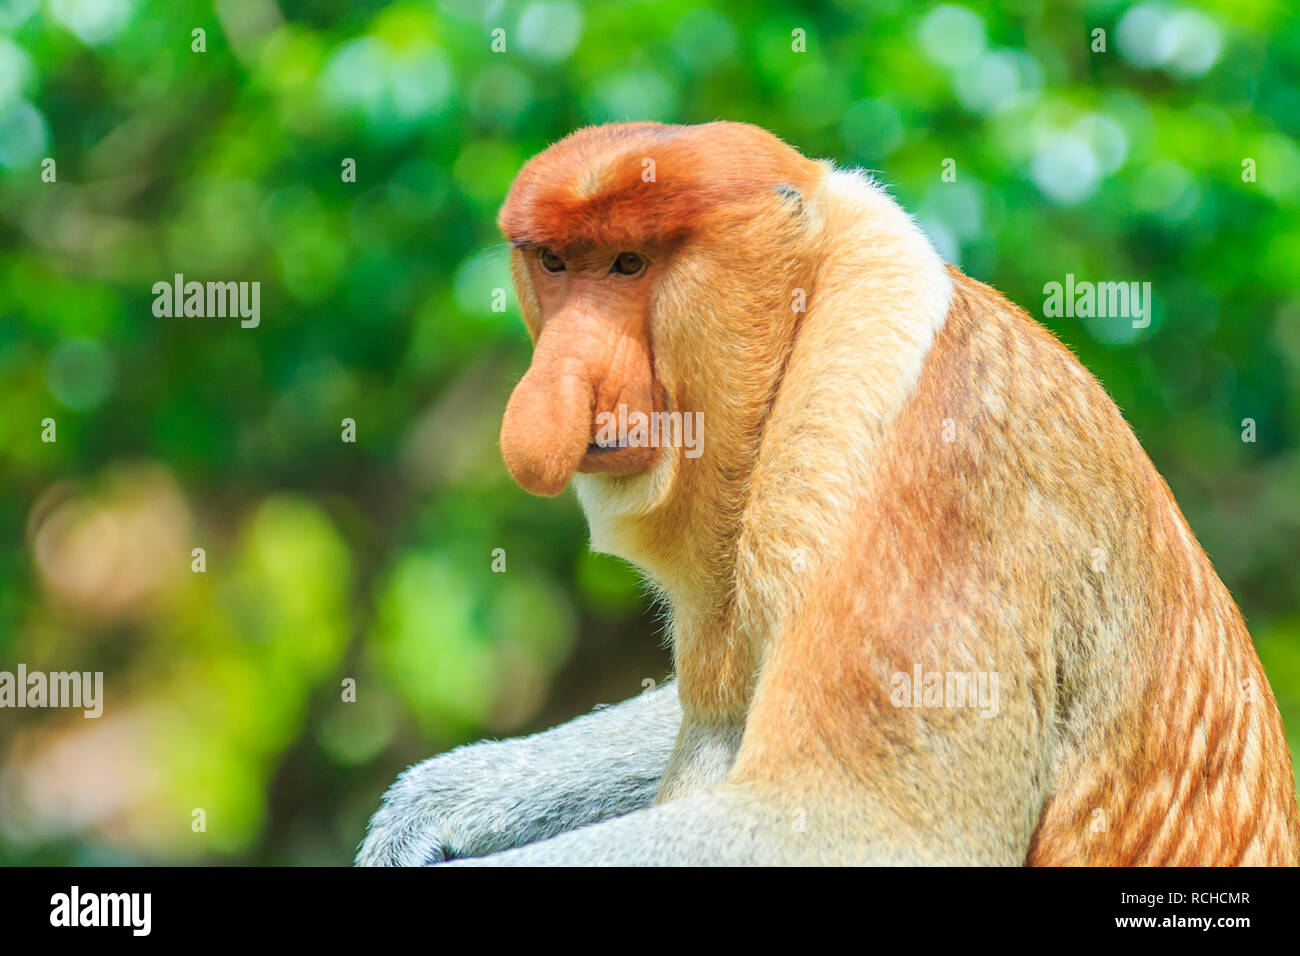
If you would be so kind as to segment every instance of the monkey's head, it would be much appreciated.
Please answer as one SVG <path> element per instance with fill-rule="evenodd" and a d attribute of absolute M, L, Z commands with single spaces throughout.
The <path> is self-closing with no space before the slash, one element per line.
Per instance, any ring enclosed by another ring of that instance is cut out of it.
<path fill-rule="evenodd" d="M 806 200 L 826 171 L 757 126 L 729 123 L 687 126 L 635 123 L 581 129 L 533 158 L 518 175 L 500 213 L 499 225 L 511 245 L 514 282 L 535 349 L 530 367 L 508 401 L 501 432 L 502 455 L 514 478 L 529 492 L 555 496 L 580 472 L 579 492 L 596 534 L 594 509 L 611 519 L 657 510 L 688 493 L 740 499 L 800 313 L 793 299 L 810 292 L 813 230 Z M 672 424 L 671 412 L 690 416 L 703 427 L 703 440 L 688 458 L 680 441 L 666 443 L 635 433 L 638 420 Z"/>

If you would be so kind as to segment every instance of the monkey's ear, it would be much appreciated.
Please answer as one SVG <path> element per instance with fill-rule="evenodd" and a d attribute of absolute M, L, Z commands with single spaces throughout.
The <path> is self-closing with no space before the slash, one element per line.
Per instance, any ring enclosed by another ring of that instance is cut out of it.
<path fill-rule="evenodd" d="M 791 207 L 793 214 L 797 217 L 802 218 L 804 212 L 803 197 L 797 188 L 789 184 L 780 184 L 771 188 L 783 201 Z"/>

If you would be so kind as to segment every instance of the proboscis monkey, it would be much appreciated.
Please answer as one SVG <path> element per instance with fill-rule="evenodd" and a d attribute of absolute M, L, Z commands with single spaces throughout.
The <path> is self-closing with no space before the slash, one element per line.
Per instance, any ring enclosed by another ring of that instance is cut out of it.
<path fill-rule="evenodd" d="M 532 159 L 517 177 L 500 215 L 535 356 L 506 408 L 500 442 L 507 468 L 527 491 L 551 496 L 573 483 L 589 521 L 593 547 L 634 561 L 670 607 L 676 683 L 531 738 L 466 747 L 409 769 L 391 789 L 358 855 L 360 863 L 641 864 L 1296 864 L 1300 838 L 1292 767 L 1278 710 L 1241 616 L 1149 459 L 1105 391 L 1050 334 L 992 289 L 945 265 L 913 221 L 868 177 L 805 158 L 761 128 L 733 123 L 680 126 L 638 123 L 582 129 Z M 633 433 L 601 438 L 599 420 L 634 413 L 699 413 L 705 426 L 699 457 Z"/>

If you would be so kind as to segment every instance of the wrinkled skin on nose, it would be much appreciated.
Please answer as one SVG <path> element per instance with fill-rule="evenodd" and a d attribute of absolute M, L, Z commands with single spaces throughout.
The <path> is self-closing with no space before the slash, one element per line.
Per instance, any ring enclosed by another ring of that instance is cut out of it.
<path fill-rule="evenodd" d="M 626 414 L 658 412 L 662 403 L 653 371 L 647 324 L 643 315 L 626 315 L 606 302 L 584 300 L 566 306 L 546 321 L 538 336 L 530 368 L 511 395 L 502 422 L 500 445 L 505 464 L 517 482 L 532 494 L 553 496 L 562 491 L 576 471 L 627 475 L 647 470 L 658 450 L 651 447 L 600 447 L 595 444 L 599 413 L 618 415 L 621 404 Z"/>

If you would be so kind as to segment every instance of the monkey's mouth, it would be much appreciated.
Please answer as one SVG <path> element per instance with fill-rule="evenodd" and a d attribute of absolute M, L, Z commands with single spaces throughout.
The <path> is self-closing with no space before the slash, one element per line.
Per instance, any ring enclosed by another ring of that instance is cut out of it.
<path fill-rule="evenodd" d="M 646 426 L 655 416 L 671 406 L 671 400 L 652 372 L 651 381 L 651 401 L 645 409 L 630 408 L 622 403 L 612 410 L 605 410 L 592 416 L 586 449 L 576 470 L 582 473 L 601 473 L 623 476 L 649 471 L 658 458 L 660 442 L 655 432 Z M 640 431 L 634 425 L 638 416 L 641 420 Z"/>
<path fill-rule="evenodd" d="M 617 475 L 630 475 L 648 470 L 657 456 L 658 449 L 654 447 L 619 443 L 605 444 L 590 442 L 577 470 L 582 473 L 603 473 Z"/>

